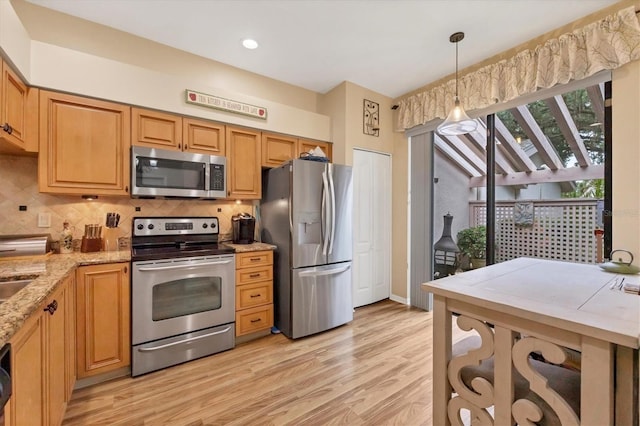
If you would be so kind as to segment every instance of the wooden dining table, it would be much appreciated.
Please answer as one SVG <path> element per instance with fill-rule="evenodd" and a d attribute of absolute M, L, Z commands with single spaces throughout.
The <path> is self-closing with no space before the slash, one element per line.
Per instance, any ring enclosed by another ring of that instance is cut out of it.
<path fill-rule="evenodd" d="M 623 292 L 622 283 L 639 283 L 640 275 L 621 275 L 604 271 L 598 265 L 529 258 L 519 258 L 481 268 L 460 273 L 422 284 L 422 290 L 433 293 L 433 424 L 441 426 L 459 423 L 460 408 L 469 409 L 472 417 L 499 425 L 525 424 L 525 418 L 535 417 L 536 407 L 532 407 L 530 401 L 518 401 L 514 396 L 514 378 L 517 373 L 529 382 L 530 389 L 548 404 L 564 424 L 599 425 L 638 425 L 639 407 L 638 371 L 640 339 L 640 296 Z M 570 351 L 580 356 L 579 387 L 580 402 L 578 413 L 531 367 L 531 355 L 537 353 L 557 364 L 562 364 Z M 464 330 L 477 333 L 481 339 L 481 348 L 457 358 L 452 357 L 452 319 Z M 474 365 L 493 357 L 493 382 L 467 386 L 460 379 L 461 368 Z"/>

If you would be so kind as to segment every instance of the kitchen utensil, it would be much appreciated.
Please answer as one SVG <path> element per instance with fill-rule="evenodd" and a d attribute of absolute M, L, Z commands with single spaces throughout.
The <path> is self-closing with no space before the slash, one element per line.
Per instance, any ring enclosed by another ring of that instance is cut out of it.
<path fill-rule="evenodd" d="M 608 272 L 623 274 L 636 274 L 640 272 L 640 268 L 632 264 L 634 257 L 632 253 L 626 250 L 613 250 L 610 255 L 610 259 L 614 259 L 614 253 L 619 252 L 628 254 L 630 259 L 628 262 L 624 262 L 621 258 L 600 264 L 599 267 Z"/>

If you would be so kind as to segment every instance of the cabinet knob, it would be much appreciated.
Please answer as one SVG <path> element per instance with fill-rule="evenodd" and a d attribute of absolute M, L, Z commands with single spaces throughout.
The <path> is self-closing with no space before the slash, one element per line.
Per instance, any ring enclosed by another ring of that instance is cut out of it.
<path fill-rule="evenodd" d="M 4 123 L 6 124 L 3 124 L 2 129 L 3 130 L 9 134 L 12 134 L 13 129 L 12 128 L 8 123 Z"/>
<path fill-rule="evenodd" d="M 128 193 L 129 189 L 128 191 L 128 186 L 125 186 L 125 192 Z"/>
<path fill-rule="evenodd" d="M 124 268 L 124 273 L 126 274 L 128 272 L 128 268 L 126 265 Z"/>
<path fill-rule="evenodd" d="M 185 151 L 186 150 L 188 149 L 188 145 L 186 143 L 184 146 Z"/>
<path fill-rule="evenodd" d="M 181 145 L 179 142 L 178 147 L 180 149 L 181 149 Z"/>

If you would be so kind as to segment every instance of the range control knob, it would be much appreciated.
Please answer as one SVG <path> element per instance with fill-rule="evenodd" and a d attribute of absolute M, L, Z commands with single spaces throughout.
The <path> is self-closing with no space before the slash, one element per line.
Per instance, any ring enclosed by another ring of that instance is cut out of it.
<path fill-rule="evenodd" d="M 216 228 L 216 223 L 214 222 L 211 223 L 211 228 L 214 229 Z"/>
<path fill-rule="evenodd" d="M 143 230 L 144 227 L 143 224 L 138 224 L 137 227 L 138 230 Z"/>
<path fill-rule="evenodd" d="M 207 227 L 208 229 L 208 225 L 205 223 L 203 223 L 202 226 L 202 228 L 206 229 Z"/>
<path fill-rule="evenodd" d="M 146 227 L 150 230 L 153 230 L 154 229 L 154 225 L 152 224 L 150 224 Z"/>

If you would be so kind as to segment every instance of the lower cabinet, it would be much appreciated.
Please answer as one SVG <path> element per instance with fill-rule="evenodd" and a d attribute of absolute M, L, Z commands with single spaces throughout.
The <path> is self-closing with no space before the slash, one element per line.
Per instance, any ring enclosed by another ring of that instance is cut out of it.
<path fill-rule="evenodd" d="M 274 322 L 273 299 L 273 251 L 255 251 L 257 252 L 236 253 L 236 337 L 256 332 L 270 329 Z"/>
<path fill-rule="evenodd" d="M 70 398 L 69 386 L 73 386 L 75 375 L 75 368 L 70 368 L 75 352 L 69 319 L 73 316 L 73 306 L 69 302 L 69 295 L 73 293 L 74 277 L 70 275 L 27 321 L 11 340 L 12 348 L 12 372 L 13 390 L 6 424 L 13 426 L 30 425 L 61 425 L 66 405 Z"/>
<path fill-rule="evenodd" d="M 77 281 L 76 302 L 77 326 L 76 330 L 77 348 L 77 378 L 85 378 L 113 371 L 130 365 L 130 304 L 129 263 L 114 263 L 78 267 L 76 277 Z"/>

